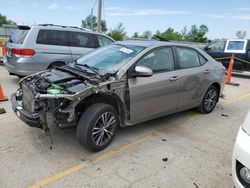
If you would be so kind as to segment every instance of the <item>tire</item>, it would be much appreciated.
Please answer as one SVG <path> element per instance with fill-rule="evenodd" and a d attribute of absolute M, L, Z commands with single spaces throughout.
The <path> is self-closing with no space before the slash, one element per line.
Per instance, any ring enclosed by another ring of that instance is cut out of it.
<path fill-rule="evenodd" d="M 53 69 L 57 67 L 61 67 L 66 65 L 65 64 L 64 62 L 55 62 L 51 64 L 50 65 L 48 68 L 49 69 Z"/>
<path fill-rule="evenodd" d="M 116 111 L 113 106 L 103 103 L 97 103 L 92 105 L 82 114 L 77 127 L 77 137 L 80 143 L 88 149 L 95 152 L 105 149 L 112 141 L 114 137 L 117 130 L 119 119 Z M 107 124 L 110 120 L 109 127 Z M 107 120 L 103 120 L 103 119 L 103 118 Z M 107 123 L 103 123 L 103 121 L 105 122 Z"/>
<path fill-rule="evenodd" d="M 200 112 L 204 114 L 205 114 L 209 113 L 213 111 L 218 101 L 219 97 L 219 92 L 217 88 L 215 86 L 211 85 L 206 92 L 203 99 L 201 104 L 200 105 L 200 106 L 196 109 Z"/>

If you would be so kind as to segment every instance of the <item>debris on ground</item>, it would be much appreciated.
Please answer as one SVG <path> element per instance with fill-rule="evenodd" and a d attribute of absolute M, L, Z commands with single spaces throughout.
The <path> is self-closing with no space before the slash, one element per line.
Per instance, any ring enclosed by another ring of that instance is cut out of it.
<path fill-rule="evenodd" d="M 195 185 L 195 188 L 198 188 L 198 185 L 196 183 L 192 183 Z"/>
<path fill-rule="evenodd" d="M 6 110 L 4 108 L 0 108 L 0 114 L 2 114 L 6 113 Z"/>
<path fill-rule="evenodd" d="M 162 139 L 163 142 L 167 141 L 167 139 Z"/>
<path fill-rule="evenodd" d="M 86 159 L 82 159 L 80 160 L 84 162 L 85 160 Z"/>
<path fill-rule="evenodd" d="M 163 158 L 162 160 L 163 162 L 167 162 L 168 160 L 167 156 L 166 158 Z"/>
<path fill-rule="evenodd" d="M 225 114 L 221 114 L 222 117 L 229 117 L 229 115 Z"/>

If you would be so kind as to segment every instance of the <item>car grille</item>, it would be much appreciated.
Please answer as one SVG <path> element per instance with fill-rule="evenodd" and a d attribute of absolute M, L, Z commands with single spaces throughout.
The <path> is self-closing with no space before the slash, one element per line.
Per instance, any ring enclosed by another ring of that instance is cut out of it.
<path fill-rule="evenodd" d="M 22 92 L 23 90 L 22 101 L 23 109 L 31 113 L 35 111 L 34 108 L 35 103 L 34 100 L 34 95 L 30 88 L 27 85 L 23 84 L 22 85 Z"/>

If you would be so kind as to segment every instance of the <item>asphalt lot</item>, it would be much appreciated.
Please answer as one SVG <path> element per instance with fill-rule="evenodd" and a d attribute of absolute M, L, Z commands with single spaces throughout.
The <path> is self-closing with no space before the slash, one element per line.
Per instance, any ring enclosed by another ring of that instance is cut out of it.
<path fill-rule="evenodd" d="M 132 127 L 120 129 L 112 144 L 104 151 L 97 153 L 86 151 L 77 141 L 74 129 L 60 129 L 55 127 L 52 131 L 54 144 L 50 150 L 51 141 L 49 136 L 38 129 L 28 127 L 17 118 L 12 111 L 10 101 L 0 103 L 0 107 L 4 107 L 8 113 L 0 115 L 0 187 L 10 188 L 21 187 L 114 187 L 178 187 L 182 188 L 225 187 L 233 187 L 231 172 L 231 157 L 235 138 L 239 127 L 248 110 L 250 101 L 250 91 L 249 78 L 239 78 L 233 77 L 234 81 L 240 83 L 240 87 L 226 86 L 224 93 L 227 98 L 221 100 L 213 113 L 206 115 L 200 114 L 194 110 L 187 111 L 148 122 Z M 18 78 L 14 76 L 9 76 L 6 70 L 0 66 L 0 81 L 8 97 L 18 88 Z"/>

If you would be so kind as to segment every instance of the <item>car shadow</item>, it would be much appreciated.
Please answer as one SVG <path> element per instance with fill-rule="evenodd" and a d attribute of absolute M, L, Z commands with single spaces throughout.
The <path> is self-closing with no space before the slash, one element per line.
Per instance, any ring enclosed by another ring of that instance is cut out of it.
<path fill-rule="evenodd" d="M 172 132 L 178 134 L 181 130 L 182 126 L 177 126 L 188 120 L 192 116 L 200 114 L 194 110 L 187 110 L 189 111 L 180 112 L 176 114 L 170 115 L 149 121 L 129 127 L 119 128 L 115 138 L 109 147 L 102 151 L 96 153 L 89 151 L 82 146 L 78 141 L 76 137 L 76 128 L 61 129 L 55 126 L 53 128 L 51 131 L 51 135 L 47 132 L 40 129 L 29 129 L 28 133 L 33 146 L 40 153 L 53 155 L 58 154 L 64 155 L 71 159 L 78 160 L 90 161 L 94 158 L 104 153 L 120 147 L 127 144 L 151 134 L 152 135 L 164 132 Z"/>

